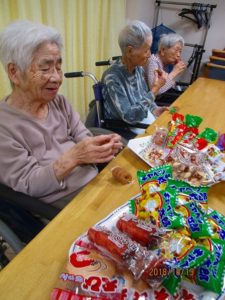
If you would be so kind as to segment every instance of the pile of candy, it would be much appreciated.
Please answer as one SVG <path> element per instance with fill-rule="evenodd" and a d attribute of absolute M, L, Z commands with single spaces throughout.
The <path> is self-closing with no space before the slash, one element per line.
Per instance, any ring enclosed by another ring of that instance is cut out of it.
<path fill-rule="evenodd" d="M 187 182 L 194 186 L 200 186 L 204 185 L 209 186 L 225 179 L 225 170 L 224 153 L 222 152 L 224 149 L 224 135 L 219 136 L 213 129 L 207 128 L 202 132 L 200 134 L 198 128 L 203 119 L 199 117 L 187 114 L 185 117 L 180 114 L 176 113 L 172 115 L 172 119 L 169 123 L 168 128 L 157 128 L 155 132 L 151 138 L 151 142 L 147 148 L 141 154 L 145 160 L 149 162 L 152 167 L 163 165 L 168 163 L 172 165 L 174 178 L 186 181 Z M 216 142 L 219 146 L 215 145 Z"/>
<path fill-rule="evenodd" d="M 130 207 L 131 213 L 148 224 L 152 224 L 162 230 L 170 230 L 163 235 L 163 238 L 157 246 L 160 252 L 160 258 L 164 260 L 164 265 L 168 267 L 170 271 L 166 279 L 161 278 L 163 286 L 175 297 L 179 292 L 179 285 L 182 278 L 188 279 L 192 282 L 216 293 L 220 294 L 224 286 L 225 264 L 225 217 L 216 211 L 209 211 L 208 206 L 207 195 L 208 187 L 204 186 L 194 187 L 183 181 L 175 180 L 172 176 L 172 169 L 171 165 L 165 165 L 146 171 L 138 171 L 137 175 L 141 189 L 140 197 L 130 200 Z"/>
<path fill-rule="evenodd" d="M 215 299 L 223 292 L 225 275 L 225 217 L 216 211 L 208 209 L 208 186 L 192 186 L 184 181 L 173 179 L 172 165 L 164 165 L 145 171 L 137 170 L 137 177 L 140 187 L 140 194 L 129 201 L 127 210 L 121 214 L 114 213 L 98 224 L 89 229 L 86 234 L 75 241 L 73 250 L 69 253 L 69 260 L 65 272 L 61 273 L 59 283 L 56 288 L 52 291 L 51 300 L 68 299 L 77 299 L 116 300 L 141 299 L 148 300 Z M 107 223 L 110 218 L 112 223 Z"/>

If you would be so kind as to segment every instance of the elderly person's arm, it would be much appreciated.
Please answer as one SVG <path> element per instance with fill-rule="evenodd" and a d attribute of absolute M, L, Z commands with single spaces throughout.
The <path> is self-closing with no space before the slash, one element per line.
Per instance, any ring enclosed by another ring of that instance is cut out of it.
<path fill-rule="evenodd" d="M 58 120 L 58 122 L 51 122 L 48 126 L 42 127 L 31 120 L 21 117 L 20 122 L 5 112 L 1 114 L 1 118 L 0 137 L 1 141 L 0 154 L 0 163 L 1 167 L 0 178 L 0 182 L 12 187 L 16 190 L 32 196 L 42 198 L 64 189 L 67 183 L 67 176 L 75 171 L 78 177 L 85 173 L 87 177 L 91 171 L 90 177 L 93 177 L 93 168 L 88 164 L 109 161 L 122 145 L 120 142 L 120 137 L 116 135 L 92 137 L 90 133 L 82 123 L 77 113 L 73 114 L 71 106 L 65 101 L 56 101 L 51 106 L 51 119 Z M 87 181 L 87 179 L 77 178 L 80 183 Z M 65 185 L 61 182 L 65 178 Z M 58 113 L 60 107 L 61 114 Z"/>
<path fill-rule="evenodd" d="M 160 62 L 159 61 L 156 57 L 152 55 L 148 61 L 144 68 L 145 70 L 145 77 L 148 85 L 151 90 L 153 88 L 156 78 L 156 70 L 158 70 L 158 69 L 162 71 L 163 69 Z M 165 82 L 163 86 L 158 90 L 158 94 L 161 94 L 165 92 L 171 88 L 175 87 L 175 81 L 173 76 L 169 76 L 169 74 L 165 72 L 164 71 L 165 77 L 164 75 L 165 81 Z"/>

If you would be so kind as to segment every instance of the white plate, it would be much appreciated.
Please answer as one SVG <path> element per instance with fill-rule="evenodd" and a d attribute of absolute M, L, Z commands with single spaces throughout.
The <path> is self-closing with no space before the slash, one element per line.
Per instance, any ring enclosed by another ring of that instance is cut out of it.
<path fill-rule="evenodd" d="M 152 166 L 148 160 L 146 160 L 143 154 L 143 153 L 147 147 L 148 148 L 151 145 L 152 141 L 152 136 L 150 135 L 148 136 L 147 136 L 139 138 L 129 140 L 128 144 L 127 145 L 129 149 L 130 149 L 138 156 L 143 160 L 150 166 Z"/>
<path fill-rule="evenodd" d="M 210 291 L 205 290 L 201 287 L 188 282 L 183 280 L 181 283 L 181 288 L 184 288 L 194 295 L 195 297 L 197 296 L 196 300 L 223 300 L 225 295 L 225 291 L 220 295 L 214 293 Z M 128 202 L 123 205 L 119 207 L 110 214 L 105 218 L 97 223 L 96 225 L 99 225 L 104 226 L 111 230 L 113 229 L 115 225 L 117 220 L 125 213 L 129 213 L 129 207 Z M 88 243 L 88 240 L 86 232 L 85 234 L 74 241 L 69 250 L 69 256 L 73 253 L 75 253 L 81 250 L 80 242 L 78 241 L 83 241 L 84 243 Z M 140 193 L 132 198 L 133 199 L 140 195 Z"/>

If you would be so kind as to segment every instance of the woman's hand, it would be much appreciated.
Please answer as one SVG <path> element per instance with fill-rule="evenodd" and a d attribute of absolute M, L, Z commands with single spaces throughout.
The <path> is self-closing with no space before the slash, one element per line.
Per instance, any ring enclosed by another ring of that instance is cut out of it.
<path fill-rule="evenodd" d="M 164 71 L 159 69 L 156 69 L 154 73 L 155 73 L 155 79 L 153 84 L 151 90 L 154 95 L 157 95 L 159 90 L 160 90 L 160 89 L 165 83 L 168 75 L 169 74 Z"/>
<path fill-rule="evenodd" d="M 172 78 L 172 80 L 186 69 L 187 66 L 186 63 L 180 60 L 181 61 L 179 61 L 174 65 L 173 69 L 170 73 L 169 76 L 171 80 Z"/>
<path fill-rule="evenodd" d="M 169 111 L 169 108 L 165 106 L 160 106 L 162 107 L 157 107 L 153 112 L 153 114 L 157 117 L 159 117 L 163 112 L 168 111 Z"/>
<path fill-rule="evenodd" d="M 93 137 L 88 137 L 75 145 L 69 150 L 65 153 L 57 160 L 54 162 L 53 166 L 56 176 L 59 181 L 63 179 L 77 166 L 83 164 L 92 164 L 109 162 L 122 148 L 123 146 L 121 141 L 121 137 L 117 134 L 112 134 L 108 135 L 101 135 Z"/>

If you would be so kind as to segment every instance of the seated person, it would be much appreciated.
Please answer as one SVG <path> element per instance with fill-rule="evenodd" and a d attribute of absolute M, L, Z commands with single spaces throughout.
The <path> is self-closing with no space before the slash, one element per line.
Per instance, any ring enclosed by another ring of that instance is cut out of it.
<path fill-rule="evenodd" d="M 0 58 L 6 71 L 11 84 L 12 90 L 11 94 L 5 97 L 0 104 L 0 164 L 1 168 L 0 177 L 0 182 L 17 191 L 39 198 L 43 201 L 61 208 L 69 202 L 79 190 L 95 177 L 98 172 L 95 163 L 101 163 L 110 161 L 122 146 L 121 137 L 116 134 L 93 137 L 89 130 L 83 125 L 78 114 L 74 112 L 70 104 L 64 96 L 57 94 L 62 82 L 63 76 L 61 67 L 62 63 L 61 51 L 62 47 L 62 39 L 59 33 L 53 28 L 28 21 L 17 21 L 7 26 L 0 35 Z"/>
<path fill-rule="evenodd" d="M 152 41 L 152 33 L 150 28 L 144 23 L 140 21 L 132 21 L 120 31 L 118 42 L 122 53 L 122 57 L 115 61 L 103 74 L 102 78 L 103 86 L 103 90 L 105 118 L 125 121 L 130 124 L 144 123 L 151 124 L 166 108 L 157 106 L 154 101 L 155 100 L 155 96 L 165 81 L 163 72 L 155 74 L 155 80 L 150 91 L 147 85 L 144 76 L 143 66 L 145 65 L 151 54 L 150 49 Z M 127 130 L 118 129 L 117 132 L 126 138 L 132 138 L 138 133 L 144 132 L 144 130 L 138 131 L 131 127 Z"/>
<path fill-rule="evenodd" d="M 150 58 L 148 59 L 147 63 L 144 67 L 146 80 L 150 89 L 153 87 L 155 79 L 155 70 L 163 70 L 166 74 L 166 80 L 164 85 L 158 90 L 158 96 L 164 93 L 172 88 L 175 88 L 176 84 L 175 81 L 176 77 L 182 73 L 186 68 L 186 64 L 181 59 L 181 55 L 184 44 L 184 40 L 180 35 L 173 33 L 163 34 L 160 38 L 158 46 L 158 51 L 156 54 L 152 54 Z M 170 73 L 168 69 L 172 67 L 172 71 L 171 69 Z"/>

